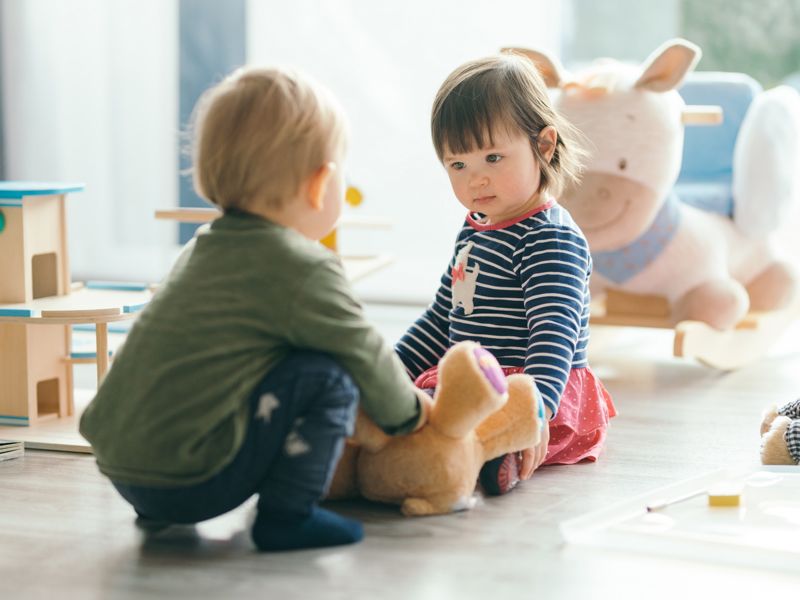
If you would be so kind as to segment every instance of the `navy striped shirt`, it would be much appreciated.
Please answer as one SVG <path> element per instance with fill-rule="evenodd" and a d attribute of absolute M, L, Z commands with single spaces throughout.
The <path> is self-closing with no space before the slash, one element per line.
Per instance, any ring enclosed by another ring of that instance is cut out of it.
<path fill-rule="evenodd" d="M 520 368 L 533 377 L 547 405 L 555 415 L 571 369 L 588 366 L 586 349 L 589 337 L 588 328 L 590 298 L 589 281 L 592 263 L 586 239 L 567 211 L 551 201 L 515 221 L 494 226 L 482 225 L 478 220 L 481 215 L 469 215 L 457 239 L 454 255 L 443 277 L 434 301 L 397 344 L 396 349 L 411 376 L 415 378 L 438 362 L 450 346 L 462 340 L 475 340 L 493 353 L 503 367 Z"/>

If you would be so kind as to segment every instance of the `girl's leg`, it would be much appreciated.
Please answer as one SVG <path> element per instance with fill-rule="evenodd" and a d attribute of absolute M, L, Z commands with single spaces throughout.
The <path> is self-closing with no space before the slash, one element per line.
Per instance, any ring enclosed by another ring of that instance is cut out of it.
<path fill-rule="evenodd" d="M 522 461 L 521 453 L 517 452 L 513 452 L 500 456 L 485 463 L 481 469 L 479 475 L 479 481 L 483 490 L 487 495 L 494 496 L 506 494 L 516 487 L 520 481 L 520 469 Z"/>

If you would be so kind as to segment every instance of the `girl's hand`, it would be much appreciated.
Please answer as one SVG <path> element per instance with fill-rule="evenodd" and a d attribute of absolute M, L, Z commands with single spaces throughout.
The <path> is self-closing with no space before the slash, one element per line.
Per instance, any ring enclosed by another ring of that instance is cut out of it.
<path fill-rule="evenodd" d="M 552 416 L 550 409 L 545 408 L 546 418 L 542 429 L 540 442 L 535 446 L 521 451 L 522 461 L 519 471 L 520 479 L 525 480 L 529 479 L 537 468 L 544 462 L 547 452 L 549 440 L 549 422 Z"/>

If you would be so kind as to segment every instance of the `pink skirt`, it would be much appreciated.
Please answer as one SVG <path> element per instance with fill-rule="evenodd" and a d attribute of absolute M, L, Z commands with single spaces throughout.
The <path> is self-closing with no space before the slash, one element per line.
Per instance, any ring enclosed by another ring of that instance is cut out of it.
<path fill-rule="evenodd" d="M 573 464 L 583 460 L 596 461 L 604 445 L 608 426 L 609 419 L 617 415 L 611 396 L 589 367 L 572 369 L 560 400 L 557 414 L 549 423 L 550 436 L 547 455 L 543 464 Z M 424 390 L 435 389 L 438 381 L 437 367 L 433 367 L 420 375 L 414 382 L 417 387 Z M 502 368 L 506 375 L 523 372 L 521 368 Z"/>

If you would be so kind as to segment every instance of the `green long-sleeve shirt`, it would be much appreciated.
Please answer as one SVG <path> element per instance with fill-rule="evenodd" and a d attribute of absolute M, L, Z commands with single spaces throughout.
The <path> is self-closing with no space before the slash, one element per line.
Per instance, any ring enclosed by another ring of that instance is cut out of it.
<path fill-rule="evenodd" d="M 311 349 L 329 354 L 349 372 L 360 390 L 362 408 L 381 427 L 396 434 L 410 430 L 418 419 L 419 407 L 410 381 L 397 356 L 365 318 L 336 256 L 290 229 L 245 213 L 226 214 L 189 244 L 159 291 L 136 321 L 97 394 L 80 419 L 80 432 L 91 442 L 100 470 L 117 482 L 150 486 L 183 486 L 201 482 L 215 474 L 231 461 L 242 443 L 249 419 L 247 400 L 261 379 L 294 349 Z"/>

